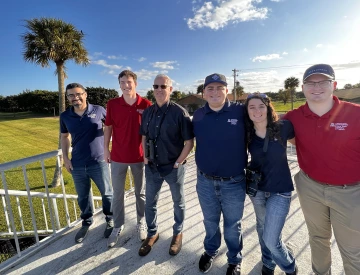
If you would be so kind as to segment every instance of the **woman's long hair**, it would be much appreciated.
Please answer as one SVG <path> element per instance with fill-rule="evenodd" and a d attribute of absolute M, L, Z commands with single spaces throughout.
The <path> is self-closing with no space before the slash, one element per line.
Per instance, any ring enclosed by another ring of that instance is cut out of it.
<path fill-rule="evenodd" d="M 253 121 L 251 120 L 249 115 L 248 110 L 249 101 L 252 99 L 260 99 L 265 105 L 267 109 L 267 131 L 269 135 L 269 139 L 271 140 L 275 140 L 275 139 L 281 142 L 280 129 L 280 122 L 277 114 L 271 102 L 270 98 L 263 94 L 257 93 L 253 93 L 255 94 L 250 94 L 245 102 L 245 112 L 246 114 L 245 119 L 245 123 L 247 135 L 247 145 L 249 144 L 255 135 L 255 130 Z"/>

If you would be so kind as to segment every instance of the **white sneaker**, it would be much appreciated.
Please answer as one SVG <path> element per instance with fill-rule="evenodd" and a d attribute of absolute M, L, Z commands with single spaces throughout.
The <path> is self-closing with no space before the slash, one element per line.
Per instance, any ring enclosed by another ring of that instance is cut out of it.
<path fill-rule="evenodd" d="M 119 228 L 114 227 L 111 234 L 108 239 L 107 245 L 108 247 L 112 247 L 115 246 L 118 240 L 118 237 L 123 230 L 124 229 L 124 225 L 123 225 Z"/>
<path fill-rule="evenodd" d="M 136 229 L 138 233 L 138 240 L 142 242 L 143 241 L 147 238 L 147 225 L 145 224 L 139 223 L 138 225 L 137 223 Z"/>

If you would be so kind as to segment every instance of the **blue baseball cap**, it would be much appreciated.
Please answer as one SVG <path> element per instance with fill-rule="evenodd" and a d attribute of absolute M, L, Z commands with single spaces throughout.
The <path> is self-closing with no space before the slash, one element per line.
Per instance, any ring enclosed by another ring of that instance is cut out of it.
<path fill-rule="evenodd" d="M 204 90 L 208 84 L 213 83 L 215 82 L 220 83 L 226 86 L 227 86 L 227 81 L 225 76 L 221 74 L 215 73 L 210 75 L 205 78 L 204 86 Z"/>
<path fill-rule="evenodd" d="M 317 74 L 321 74 L 326 76 L 330 78 L 331 79 L 335 79 L 335 73 L 333 69 L 330 65 L 326 64 L 317 64 L 308 68 L 305 72 L 303 76 L 303 82 L 309 77 L 312 75 Z"/>

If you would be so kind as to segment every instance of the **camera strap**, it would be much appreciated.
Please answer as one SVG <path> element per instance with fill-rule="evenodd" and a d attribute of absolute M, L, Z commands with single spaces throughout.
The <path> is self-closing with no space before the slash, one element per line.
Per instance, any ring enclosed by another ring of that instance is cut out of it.
<path fill-rule="evenodd" d="M 169 102 L 167 107 L 161 118 L 160 122 L 157 128 L 158 128 L 158 131 L 155 131 L 155 134 L 154 143 L 156 143 L 158 136 L 159 138 L 161 127 L 162 125 L 166 115 L 168 111 L 170 106 L 170 102 Z M 149 135 L 149 129 L 150 123 L 154 116 L 155 112 L 155 107 L 154 105 L 154 109 L 151 115 L 147 124 L 147 132 Z M 156 118 L 154 119 L 156 120 Z M 155 122 L 156 125 L 156 121 Z"/>
<path fill-rule="evenodd" d="M 263 154 L 260 161 L 260 172 L 262 169 L 263 163 L 267 152 L 269 141 L 269 133 L 267 129 L 266 132 L 263 148 Z M 250 152 L 247 153 L 250 154 Z"/>

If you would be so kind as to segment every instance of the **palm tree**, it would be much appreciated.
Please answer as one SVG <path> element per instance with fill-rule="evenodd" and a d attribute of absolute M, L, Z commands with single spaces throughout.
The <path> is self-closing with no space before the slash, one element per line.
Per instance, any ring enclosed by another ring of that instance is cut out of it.
<path fill-rule="evenodd" d="M 203 96 L 204 84 L 200 84 L 197 88 L 197 94 L 201 94 L 203 99 Z"/>
<path fill-rule="evenodd" d="M 294 77 L 289 77 L 284 81 L 284 85 L 285 89 L 289 89 L 291 94 L 291 107 L 293 111 L 293 106 L 294 98 L 293 98 L 295 91 L 295 89 L 299 86 L 300 82 L 298 78 Z"/>
<path fill-rule="evenodd" d="M 236 92 L 235 91 L 236 97 L 236 99 L 239 100 L 240 98 L 244 93 L 244 87 L 239 85 L 237 85 L 235 90 Z M 233 95 L 234 93 L 234 88 L 232 91 Z"/>
<path fill-rule="evenodd" d="M 26 62 L 31 62 L 39 65 L 42 67 L 49 67 L 51 62 L 56 63 L 56 73 L 58 77 L 59 103 L 59 113 L 65 112 L 65 94 L 64 79 L 66 78 L 65 65 L 66 61 L 73 60 L 76 64 L 80 64 L 84 66 L 88 65 L 90 61 L 87 56 L 88 54 L 83 44 L 84 36 L 83 32 L 77 30 L 74 26 L 59 19 L 50 18 L 30 19 L 25 21 L 25 27 L 27 30 L 21 37 L 24 47 L 23 57 Z M 52 186 L 56 186 L 60 184 L 60 171 L 56 169 Z M 60 133 L 59 135 L 59 150 L 60 148 Z"/>

